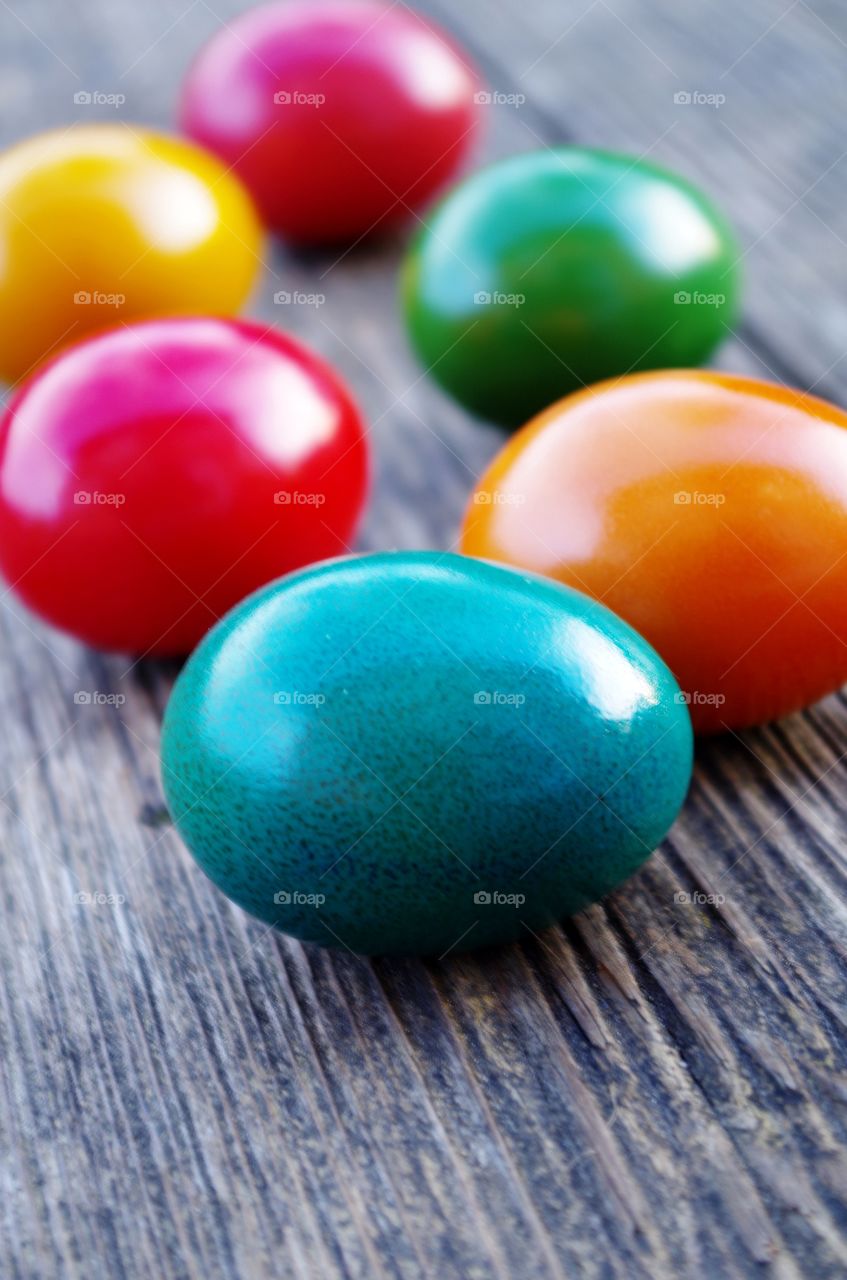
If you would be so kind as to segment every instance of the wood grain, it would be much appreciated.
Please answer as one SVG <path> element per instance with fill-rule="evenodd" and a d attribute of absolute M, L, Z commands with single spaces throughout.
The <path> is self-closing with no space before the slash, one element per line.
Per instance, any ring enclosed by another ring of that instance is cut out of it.
<path fill-rule="evenodd" d="M 841 1277 L 847 1273 L 845 1012 L 847 704 L 841 694 L 781 724 L 701 746 L 689 804 L 670 837 L 639 875 L 605 902 L 524 945 L 436 962 L 366 960 L 288 942 L 231 906 L 197 871 L 166 819 L 157 772 L 158 727 L 175 668 L 100 658 L 42 627 L 5 596 L 1 615 L 0 1012 L 2 1107 L 0 1274 L 13 1280 L 308 1277 L 566 1278 Z M 491 107 L 486 155 L 572 140 L 644 153 L 687 172 L 728 209 L 743 244 L 748 293 L 743 323 L 717 362 L 805 386 L 847 403 L 847 153 L 843 130 L 846 24 L 839 0 L 681 6 L 673 0 L 470 0 L 461 6 L 430 0 L 419 7 L 458 32 L 498 89 L 527 96 L 521 107 Z M 450 546 L 470 483 L 501 441 L 498 431 L 464 417 L 415 367 L 399 329 L 394 295 L 402 238 L 340 260 L 269 253 L 252 311 L 294 329 L 333 359 L 353 383 L 372 426 L 379 475 L 362 547 Z M 3 141 L 74 118 L 77 88 L 126 93 L 122 118 L 169 124 L 179 78 L 192 52 L 241 2 L 0 0 L 0 133 Z M 271 298 L 278 287 L 325 292 L 323 308 L 276 308 Z M 725 95 L 718 109 L 673 102 L 683 90 Z M 122 706 L 75 703 L 78 691 L 121 694 Z"/>

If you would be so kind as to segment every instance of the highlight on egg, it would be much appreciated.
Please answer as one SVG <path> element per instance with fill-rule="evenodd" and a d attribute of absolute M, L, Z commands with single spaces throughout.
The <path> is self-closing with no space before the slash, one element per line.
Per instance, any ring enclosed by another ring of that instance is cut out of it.
<path fill-rule="evenodd" d="M 545 579 L 448 553 L 403 551 L 329 561 L 273 583 L 235 607 L 199 645 L 176 682 L 163 724 L 162 773 L 167 802 L 181 835 L 204 872 L 234 901 L 263 920 L 300 939 L 363 953 L 446 954 L 533 933 L 600 898 L 633 873 L 665 837 L 686 795 L 693 760 L 689 711 L 667 666 L 629 626 L 591 598 Z"/>
<path fill-rule="evenodd" d="M 428 217 L 408 253 L 402 277 L 402 301 L 411 343 L 428 373 L 467 410 L 513 429 L 563 395 L 595 381 L 639 370 L 700 364 L 728 334 L 736 313 L 741 255 L 730 227 L 708 198 L 685 178 L 643 159 L 592 148 L 564 147 L 515 155 L 476 172 L 454 188 Z"/>
<path fill-rule="evenodd" d="M 365 425 L 344 382 L 321 357 L 291 336 L 257 323 L 212 316 L 174 316 L 124 325 L 86 339 L 44 365 L 23 384 L 0 418 L 0 569 L 14 594 L 49 623 L 98 648 L 137 655 L 186 655 L 215 621 L 248 593 L 288 571 L 345 551 L 354 534 L 368 492 L 369 452 Z"/>
<path fill-rule="evenodd" d="M 22 140 L 0 154 L 0 378 L 15 384 L 30 374 L 40 362 L 88 335 L 140 319 L 181 314 L 233 315 L 241 309 L 253 287 L 261 261 L 262 232 L 251 198 L 234 174 L 212 154 L 186 141 L 144 128 L 101 122 L 48 131 Z"/>
<path fill-rule="evenodd" d="M 750 378 L 712 372 L 683 370 L 637 375 L 588 388 L 553 405 L 511 439 L 482 476 L 467 507 L 460 546 L 463 552 L 543 574 L 592 595 L 628 621 L 663 656 L 685 692 L 696 731 L 716 732 L 773 720 L 816 701 L 847 681 L 847 413 L 811 395 Z"/>
<path fill-rule="evenodd" d="M 182 127 L 196 142 L 217 154 L 250 190 L 268 226 L 290 242 L 306 245 L 352 242 L 411 220 L 455 175 L 468 157 L 479 126 L 478 75 L 454 40 L 408 6 L 374 0 L 273 0 L 249 9 L 221 27 L 198 54 L 184 81 L 180 112 Z"/>

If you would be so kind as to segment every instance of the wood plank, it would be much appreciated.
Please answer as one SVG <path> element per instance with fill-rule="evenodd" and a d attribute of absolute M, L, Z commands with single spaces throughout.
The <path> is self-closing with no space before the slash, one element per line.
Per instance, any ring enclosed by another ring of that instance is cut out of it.
<path fill-rule="evenodd" d="M 0 1275 L 14 1277 L 404 1277 L 841 1277 L 847 1271 L 844 1030 L 847 703 L 841 694 L 783 724 L 702 746 L 689 805 L 672 835 L 641 873 L 605 902 L 525 945 L 431 963 L 364 959 L 303 947 L 268 931 L 225 901 L 197 871 L 165 818 L 157 768 L 159 723 L 175 668 L 100 657 L 43 628 L 6 597 L 0 620 L 0 703 L 5 734 L 0 802 L 0 1078 L 2 1115 Z M 740 336 L 720 351 L 721 366 L 774 375 L 846 398 L 847 220 L 842 153 L 844 18 L 836 0 L 687 9 L 666 0 L 537 0 L 531 5 L 475 0 L 461 7 L 435 0 L 420 7 L 460 32 L 498 87 L 527 93 L 523 108 L 492 108 L 486 157 L 569 139 L 647 152 L 691 175 L 728 208 L 746 249 L 748 300 Z M 378 483 L 361 546 L 451 546 L 470 484 L 503 437 L 455 408 L 415 367 L 396 319 L 397 240 L 332 261 L 272 250 L 252 311 L 294 329 L 334 361 L 354 385 L 373 428 Z M 243 2 L 59 5 L 53 0 L 0 5 L 0 135 L 4 141 L 71 117 L 74 88 L 126 89 L 126 117 L 168 124 L 179 75 L 196 45 Z M 678 87 L 713 92 L 727 84 L 721 109 L 673 108 Z M 271 299 L 279 287 L 326 293 L 322 308 L 277 308 Z M 123 694 L 122 707 L 76 705 L 79 689 Z M 77 893 L 120 895 L 114 906 L 74 902 Z M 718 895 L 714 906 L 675 902 L 678 893 Z"/>

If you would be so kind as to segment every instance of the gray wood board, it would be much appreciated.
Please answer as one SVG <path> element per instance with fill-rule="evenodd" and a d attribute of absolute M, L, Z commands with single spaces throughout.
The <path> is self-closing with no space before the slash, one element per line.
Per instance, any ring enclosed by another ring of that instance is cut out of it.
<path fill-rule="evenodd" d="M 844 1022 L 847 703 L 841 694 L 781 724 L 701 746 L 689 804 L 671 836 L 637 877 L 603 903 L 528 944 L 436 962 L 368 960 L 301 946 L 267 931 L 221 897 L 196 869 L 166 819 L 158 778 L 157 735 L 174 668 L 100 657 L 45 629 L 6 596 L 0 616 L 3 770 L 0 791 L 0 1009 L 2 1112 L 0 1275 L 12 1277 L 440 1277 L 837 1277 L 847 1272 Z M 471 0 L 459 7 L 435 0 L 420 7 L 462 37 L 496 88 L 526 95 L 525 104 L 490 108 L 485 156 L 569 140 L 624 149 L 673 165 L 704 186 L 729 212 L 744 245 L 746 314 L 715 363 L 802 385 L 847 402 L 847 209 L 845 175 L 845 14 L 838 0 L 681 5 L 673 0 Z M 282 323 L 322 350 L 351 381 L 373 427 L 378 476 L 362 547 L 451 546 L 468 488 L 503 436 L 463 415 L 415 367 L 398 321 L 394 290 L 403 237 L 342 259 L 293 257 L 272 246 L 251 313 Z M 0 0 L 0 139 L 5 144 L 42 127 L 115 114 L 73 105 L 78 88 L 127 94 L 119 118 L 169 126 L 180 76 L 196 46 L 242 3 Z M 278 288 L 324 292 L 322 308 L 273 306 Z M 77 705 L 77 690 L 122 693 L 124 706 Z M 684 91 L 724 95 L 718 108 L 673 102 Z M 122 895 L 119 907 L 75 903 L 78 892 Z M 712 907 L 674 901 L 697 890 L 724 899 Z"/>

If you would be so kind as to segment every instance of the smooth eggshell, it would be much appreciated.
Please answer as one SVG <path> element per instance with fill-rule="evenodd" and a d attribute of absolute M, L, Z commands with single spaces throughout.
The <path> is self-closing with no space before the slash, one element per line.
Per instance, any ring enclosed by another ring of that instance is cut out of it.
<path fill-rule="evenodd" d="M 594 381 L 638 370 L 700 364 L 727 334 L 736 310 L 740 254 L 729 226 L 707 198 L 683 177 L 638 158 L 593 149 L 571 147 L 522 153 L 476 172 L 452 190 L 421 227 L 405 264 L 402 294 L 409 334 L 422 364 L 437 382 L 471 412 L 514 428 L 559 397 Z"/>
<path fill-rule="evenodd" d="M 517 938 L 578 910 L 626 879 L 663 839 L 683 800 L 690 778 L 692 745 L 689 715 L 670 672 L 637 634 L 602 606 L 565 587 L 455 555 L 422 552 L 373 555 L 326 563 L 268 586 L 233 610 L 200 645 L 177 681 L 164 722 L 163 779 L 173 818 L 201 867 L 224 892 L 250 912 L 298 938 L 367 953 L 443 953 Z"/>
<path fill-rule="evenodd" d="M 368 450 L 365 426 L 343 382 L 320 357 L 288 335 L 267 326 L 215 316 L 173 316 L 119 327 L 86 339 L 47 363 L 22 386 L 0 420 L 0 568 L 11 590 L 44 619 L 96 648 L 145 655 L 187 654 L 214 622 L 252 591 L 288 571 L 346 551 L 367 492 Z"/>
<path fill-rule="evenodd" d="M 479 124 L 478 77 L 465 56 L 445 34 L 406 5 L 368 0 L 286 0 L 252 7 L 218 29 L 194 61 L 183 87 L 181 110 L 182 127 L 196 141 L 218 155 L 247 185 L 269 226 L 293 243 L 313 245 L 356 240 L 410 219 L 463 166 Z"/>
<path fill-rule="evenodd" d="M 594 596 L 627 620 L 657 649 L 685 690 L 696 731 L 735 729 L 777 718 L 817 700 L 847 681 L 847 413 L 813 396 L 752 379 L 705 371 L 664 371 L 597 385 L 552 406 L 511 439 L 481 479 L 467 509 L 461 544 L 463 552 L 547 575 Z"/>

